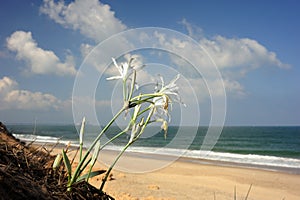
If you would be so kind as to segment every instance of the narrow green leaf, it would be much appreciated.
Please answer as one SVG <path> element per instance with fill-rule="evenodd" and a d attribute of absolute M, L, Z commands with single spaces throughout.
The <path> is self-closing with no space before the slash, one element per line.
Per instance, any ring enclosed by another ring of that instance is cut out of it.
<path fill-rule="evenodd" d="M 100 140 L 99 140 L 96 145 L 94 149 L 94 151 L 92 157 L 90 161 L 90 167 L 89 171 L 87 175 L 86 181 L 88 182 L 89 178 L 90 178 L 90 174 L 95 163 L 98 157 L 100 150 L 101 145 L 100 144 Z"/>
<path fill-rule="evenodd" d="M 100 175 L 106 172 L 106 170 L 96 170 L 98 171 L 94 171 L 90 173 L 88 173 L 83 175 L 77 179 L 77 182 L 87 178 L 88 177 L 92 178 L 93 177 Z"/>
<path fill-rule="evenodd" d="M 85 124 L 85 118 L 84 116 L 82 120 L 81 127 L 79 137 L 80 152 L 79 153 L 79 162 L 81 161 L 82 157 L 83 143 L 83 139 Z"/>
<path fill-rule="evenodd" d="M 71 176 L 71 166 L 68 156 L 67 156 L 65 151 L 64 150 L 63 148 L 62 152 L 63 160 L 67 170 L 68 173 L 68 177 L 70 180 Z"/>
<path fill-rule="evenodd" d="M 83 138 L 85 126 L 85 121 L 86 121 L 85 117 L 83 117 L 81 125 L 80 133 L 79 138 L 80 142 L 79 140 L 80 144 L 83 144 Z"/>
<path fill-rule="evenodd" d="M 96 145 L 94 149 L 93 156 L 92 154 L 92 159 L 90 165 L 93 166 L 96 161 L 96 160 L 98 157 L 100 150 L 101 145 L 100 144 L 100 140 L 99 140 Z"/>

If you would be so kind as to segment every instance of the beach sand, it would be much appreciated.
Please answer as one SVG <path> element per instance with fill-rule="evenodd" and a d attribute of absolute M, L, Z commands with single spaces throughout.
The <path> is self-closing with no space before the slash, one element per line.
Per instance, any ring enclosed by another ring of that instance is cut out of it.
<path fill-rule="evenodd" d="M 187 199 L 192 200 L 215 200 L 233 200 L 236 192 L 236 199 L 244 199 L 251 185 L 251 190 L 247 200 L 296 200 L 300 199 L 300 175 L 281 172 L 235 166 L 224 166 L 213 164 L 201 164 L 192 162 L 189 159 L 181 158 L 165 167 L 149 172 L 141 173 L 142 169 L 150 170 L 151 168 L 163 165 L 168 158 L 163 159 L 159 157 L 141 156 L 137 156 L 133 154 L 127 154 L 120 161 L 120 165 L 112 171 L 111 180 L 106 183 L 104 191 L 118 200 L 136 199 L 143 200 L 159 199 L 161 200 L 172 199 L 183 200 Z M 99 158 L 105 160 L 110 160 L 115 154 L 109 151 L 102 151 Z M 94 177 L 90 183 L 99 188 L 102 179 L 98 177 Z M 106 167 L 103 163 L 99 162 L 94 169 L 105 169 Z M 133 173 L 128 171 L 133 171 L 137 168 L 140 173 Z M 119 171 L 123 167 L 124 171 Z"/>

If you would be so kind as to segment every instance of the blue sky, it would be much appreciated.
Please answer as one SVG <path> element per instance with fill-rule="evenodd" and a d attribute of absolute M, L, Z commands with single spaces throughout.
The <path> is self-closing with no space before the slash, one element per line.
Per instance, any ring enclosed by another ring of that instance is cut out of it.
<path fill-rule="evenodd" d="M 107 1 L 88 0 L 66 1 L 20 1 L 12 0 L 1 3 L 0 12 L 0 120 L 7 123 L 33 123 L 36 118 L 41 123 L 73 123 L 72 106 L 72 95 L 74 80 L 83 60 L 90 50 L 100 42 L 117 33 L 131 29 L 145 27 L 161 27 L 177 31 L 190 36 L 206 48 L 210 55 L 217 64 L 225 84 L 227 103 L 225 125 L 300 125 L 300 86 L 299 82 L 300 68 L 299 54 L 300 50 L 299 2 L 290 0 L 286 1 L 165 1 L 140 1 L 136 0 L 124 1 L 119 0 Z M 200 105 L 190 104 L 190 108 L 197 106 L 201 108 L 201 124 L 208 124 L 210 117 L 210 100 L 208 95 L 204 97 L 205 90 L 195 78 L 186 78 L 194 87 Z M 98 112 L 111 112 L 109 99 L 102 99 L 96 102 Z M 145 62 L 152 59 L 145 58 L 151 53 L 134 52 Z M 188 102 L 188 94 L 184 93 L 183 100 Z M 100 120 L 107 120 L 103 115 L 98 114 Z M 188 117 L 191 122 L 194 117 L 192 113 Z M 109 87 L 103 86 L 105 91 L 110 92 Z"/>

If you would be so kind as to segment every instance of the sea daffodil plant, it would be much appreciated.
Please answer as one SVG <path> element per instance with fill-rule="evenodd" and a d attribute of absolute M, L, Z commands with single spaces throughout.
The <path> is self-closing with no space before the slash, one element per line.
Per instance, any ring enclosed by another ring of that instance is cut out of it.
<path fill-rule="evenodd" d="M 121 80 L 123 85 L 123 100 L 122 107 L 119 111 L 101 131 L 84 154 L 82 150 L 83 146 L 83 138 L 85 122 L 85 118 L 83 118 L 80 133 L 80 142 L 79 146 L 80 150 L 79 155 L 79 161 L 74 172 L 72 172 L 72 168 L 65 151 L 62 152 L 62 156 L 68 173 L 68 185 L 67 183 L 68 190 L 71 190 L 73 184 L 78 181 L 83 179 L 87 180 L 92 177 L 100 174 L 105 171 L 101 170 L 92 172 L 92 169 L 98 156 L 100 151 L 106 146 L 122 135 L 130 132 L 130 137 L 127 143 L 123 148 L 105 173 L 105 175 L 99 189 L 102 190 L 111 171 L 119 159 L 130 145 L 139 139 L 144 132 L 146 127 L 151 123 L 161 123 L 161 126 L 166 135 L 168 128 L 168 124 L 171 120 L 169 111 L 173 102 L 181 102 L 176 82 L 180 77 L 178 74 L 169 84 L 165 84 L 163 77 L 160 76 L 161 83 L 158 83 L 153 93 L 143 93 L 137 90 L 136 78 L 138 75 L 138 71 L 142 66 L 137 67 L 132 65 L 133 58 L 125 63 L 118 64 L 116 60 L 112 58 L 113 63 L 119 73 L 120 74 L 107 78 L 108 81 L 115 80 Z M 108 141 L 103 144 L 99 142 L 104 133 L 109 129 L 116 119 L 120 117 L 122 113 L 129 113 L 130 117 L 130 120 L 127 126 Z M 90 167 L 87 175 L 81 175 L 88 166 Z M 133 95 L 138 92 L 138 95 Z M 92 151 L 94 152 L 92 156 Z"/>

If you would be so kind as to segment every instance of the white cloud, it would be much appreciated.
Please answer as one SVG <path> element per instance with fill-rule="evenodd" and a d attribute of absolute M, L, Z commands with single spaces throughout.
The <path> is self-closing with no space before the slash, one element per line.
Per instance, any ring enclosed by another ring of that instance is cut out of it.
<path fill-rule="evenodd" d="M 11 108 L 29 110 L 36 110 L 36 109 L 40 110 L 40 109 L 44 110 L 48 110 L 49 108 L 53 108 L 58 109 L 57 103 L 58 104 L 59 103 L 58 99 L 52 95 L 48 94 L 44 94 L 39 92 L 32 92 L 25 90 L 14 90 L 10 92 L 9 92 L 5 98 L 3 100 L 9 104 Z"/>
<path fill-rule="evenodd" d="M 190 23 L 184 18 L 178 23 L 181 24 L 187 29 L 188 33 L 189 36 L 197 40 L 197 39 L 201 39 L 204 35 L 204 31 L 199 27 Z"/>
<path fill-rule="evenodd" d="M 270 51 L 265 47 L 255 40 L 247 38 L 226 38 L 222 36 L 216 36 L 211 40 L 204 38 L 199 41 L 200 44 L 208 53 L 217 66 L 221 73 L 224 80 L 224 84 L 226 89 L 226 92 L 238 97 L 243 97 L 247 95 L 246 90 L 240 82 L 240 79 L 244 76 L 250 71 L 258 68 L 265 67 L 277 67 L 283 69 L 288 69 L 290 66 L 284 63 L 279 60 L 274 52 Z"/>
<path fill-rule="evenodd" d="M 238 81 L 225 79 L 226 80 L 222 80 L 224 81 L 224 85 L 227 92 L 231 92 L 232 93 L 237 97 L 243 97 L 247 95 L 247 93 L 244 88 L 243 85 L 241 85 Z"/>
<path fill-rule="evenodd" d="M 45 111 L 53 109 L 56 110 L 61 110 L 69 112 L 71 108 L 72 100 L 70 99 L 64 101 L 59 99 L 51 94 L 38 92 L 34 92 L 27 90 L 23 90 L 19 89 L 19 85 L 16 81 L 9 77 L 4 76 L 0 81 L 0 110 L 12 109 L 29 110 L 41 110 Z M 88 96 L 82 97 L 73 99 L 74 103 L 82 105 L 95 105 L 97 108 L 111 106 L 111 100 L 94 100 Z"/>
<path fill-rule="evenodd" d="M 18 86 L 17 82 L 13 80 L 8 77 L 2 77 L 4 78 L 0 79 L 0 95 L 6 94 L 13 90 Z M 0 97 L 3 98 L 3 96 Z"/>
<path fill-rule="evenodd" d="M 98 42 L 114 34 L 122 31 L 126 29 L 126 26 L 118 19 L 114 16 L 114 12 L 111 10 L 109 5 L 100 3 L 98 0 L 77 0 L 66 5 L 64 1 L 60 1 L 56 3 L 52 0 L 44 0 L 44 4 L 40 9 L 41 12 L 47 15 L 56 22 L 66 27 L 71 28 L 75 30 L 79 30 L 81 34 Z"/>
<path fill-rule="evenodd" d="M 210 39 L 205 36 L 202 29 L 197 26 L 190 23 L 184 18 L 180 23 L 187 29 L 189 36 L 198 41 L 201 47 L 210 54 L 211 57 L 217 65 L 221 70 L 227 68 L 254 68 L 266 66 L 273 66 L 281 68 L 289 68 L 290 66 L 280 61 L 275 53 L 269 50 L 257 41 L 253 39 L 247 38 L 227 38 L 223 36 L 219 35 L 215 36 Z M 177 45 L 173 41 L 173 45 Z M 188 43 L 186 47 L 189 47 Z"/>
<path fill-rule="evenodd" d="M 31 32 L 15 31 L 7 40 L 7 48 L 12 51 L 16 52 L 16 57 L 20 60 L 24 60 L 27 64 L 28 70 L 25 72 L 35 74 L 45 74 L 68 75 L 74 75 L 76 72 L 74 65 L 73 56 L 67 56 L 65 63 L 61 62 L 59 58 L 55 54 L 54 52 L 48 50 L 44 50 L 38 46 L 36 42 L 32 37 Z"/>
<path fill-rule="evenodd" d="M 281 68 L 287 68 L 290 66 L 283 63 L 279 60 L 274 52 L 268 51 L 266 47 L 265 47 L 255 40 L 247 38 L 226 38 L 222 36 L 216 36 L 211 40 L 204 38 L 199 41 L 200 45 L 207 50 L 207 51 L 220 69 L 237 67 L 242 68 L 240 67 L 254 68 L 266 66 L 275 66 Z"/>
<path fill-rule="evenodd" d="M 8 77 L 3 77 L 0 81 L 0 110 L 10 109 L 33 110 L 40 110 L 59 109 L 63 103 L 54 96 L 50 94 L 44 94 L 40 92 L 33 92 L 26 90 L 19 90 L 18 87 L 18 83 L 14 80 Z"/>

